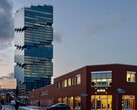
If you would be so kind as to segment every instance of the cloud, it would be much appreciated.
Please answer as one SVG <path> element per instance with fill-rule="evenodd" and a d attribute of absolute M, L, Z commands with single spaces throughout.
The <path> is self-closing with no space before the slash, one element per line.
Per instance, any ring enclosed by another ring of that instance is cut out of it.
<path fill-rule="evenodd" d="M 14 73 L 10 73 L 6 76 L 2 76 L 1 75 L 0 80 L 10 79 L 8 80 L 14 79 Z"/>
<path fill-rule="evenodd" d="M 4 59 L 0 58 L 0 62 L 2 62 L 3 60 Z M 2 63 L 0 63 L 0 64 L 1 64 Z"/>
<path fill-rule="evenodd" d="M 115 15 L 117 16 L 114 15 L 111 19 L 107 19 L 103 22 L 102 22 L 99 24 L 93 25 L 89 27 L 88 28 L 86 32 L 91 35 L 100 34 L 104 33 L 105 32 L 112 31 L 112 30 L 120 28 L 125 22 L 126 20 L 125 21 L 125 16 L 121 15 Z"/>
<path fill-rule="evenodd" d="M 57 32 L 56 31 L 53 35 L 53 39 L 55 40 L 52 40 L 58 43 L 62 43 L 62 37 L 61 33 Z"/>
<path fill-rule="evenodd" d="M 5 59 L 9 58 L 9 55 L 3 52 L 0 52 L 0 57 L 1 59 Z"/>
<path fill-rule="evenodd" d="M 0 66 L 6 66 L 8 62 L 8 58 L 9 59 L 7 55 L 8 54 L 4 54 L 0 52 Z M 4 55 L 5 55 L 5 56 L 4 57 Z"/>
<path fill-rule="evenodd" d="M 0 84 L 2 87 L 3 88 L 15 88 L 16 86 L 16 82 L 14 78 L 14 73 L 10 73 L 6 76 L 1 76 L 0 79 L 1 83 Z"/>
<path fill-rule="evenodd" d="M 3 68 L 1 66 L 7 66 L 11 65 L 12 61 L 13 62 L 14 57 L 13 53 L 14 55 L 13 47 L 10 47 L 3 50 L 0 50 L 0 64 L 0 68 Z M 12 49 L 12 50 L 11 51 L 11 49 Z"/>
<path fill-rule="evenodd" d="M 12 9 L 12 3 L 8 0 L 0 0 L 0 49 L 4 49 L 11 45 L 13 40 L 14 34 L 13 22 Z"/>

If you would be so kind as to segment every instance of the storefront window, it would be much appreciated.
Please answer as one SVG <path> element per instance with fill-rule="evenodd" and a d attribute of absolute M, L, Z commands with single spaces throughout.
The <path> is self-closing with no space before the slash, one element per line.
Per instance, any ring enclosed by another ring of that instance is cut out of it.
<path fill-rule="evenodd" d="M 62 103 L 62 99 L 60 98 L 58 98 L 58 103 Z"/>
<path fill-rule="evenodd" d="M 81 100 L 80 96 L 76 96 L 75 99 L 75 107 L 74 107 L 76 110 L 80 110 Z"/>
<path fill-rule="evenodd" d="M 128 71 L 127 72 L 127 82 L 135 82 L 137 80 L 135 78 L 136 72 Z"/>
<path fill-rule="evenodd" d="M 64 97 L 63 99 L 63 103 L 66 103 L 67 105 L 67 97 Z"/>
<path fill-rule="evenodd" d="M 122 109 L 125 110 L 130 109 L 131 110 L 135 110 L 135 96 L 133 95 L 123 95 L 122 98 Z"/>
<path fill-rule="evenodd" d="M 72 110 L 73 108 L 73 97 L 68 97 L 68 104 L 71 108 Z"/>
<path fill-rule="evenodd" d="M 112 71 L 94 71 L 96 72 L 91 72 L 91 83 L 92 87 L 107 87 L 111 86 L 112 80 Z"/>
<path fill-rule="evenodd" d="M 112 95 L 92 95 L 91 98 L 91 110 L 112 110 Z"/>

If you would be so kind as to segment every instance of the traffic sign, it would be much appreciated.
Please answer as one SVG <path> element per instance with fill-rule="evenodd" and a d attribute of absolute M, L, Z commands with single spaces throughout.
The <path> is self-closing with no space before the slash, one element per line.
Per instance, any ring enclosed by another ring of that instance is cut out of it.
<path fill-rule="evenodd" d="M 120 88 L 118 88 L 117 91 L 118 94 L 124 94 L 125 92 L 125 90 Z"/>
<path fill-rule="evenodd" d="M 81 96 L 88 96 L 86 95 L 88 94 L 85 93 L 81 94 Z"/>

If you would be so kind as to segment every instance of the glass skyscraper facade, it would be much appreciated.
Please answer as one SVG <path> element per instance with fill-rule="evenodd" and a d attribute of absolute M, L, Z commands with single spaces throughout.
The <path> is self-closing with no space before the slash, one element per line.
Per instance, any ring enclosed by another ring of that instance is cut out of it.
<path fill-rule="evenodd" d="M 53 57 L 53 47 L 52 43 L 53 39 L 53 26 L 52 28 L 53 20 L 53 8 L 52 6 L 42 5 L 44 6 L 36 5 L 38 6 L 25 7 L 18 10 L 15 15 L 14 30 L 15 30 L 14 34 L 15 42 L 15 52 L 14 59 L 15 63 L 14 70 L 14 76 L 17 80 L 17 84 L 18 94 L 19 96 L 23 96 L 27 93 L 25 92 L 51 84 L 51 78 L 53 75 L 53 65 L 52 61 Z"/>

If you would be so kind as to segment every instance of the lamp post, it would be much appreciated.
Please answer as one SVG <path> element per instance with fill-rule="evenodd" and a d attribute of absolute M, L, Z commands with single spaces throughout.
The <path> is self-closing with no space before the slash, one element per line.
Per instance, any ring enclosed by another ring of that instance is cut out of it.
<path fill-rule="evenodd" d="M 38 106 L 40 106 L 40 90 L 39 88 L 39 92 L 38 96 L 39 94 L 38 98 L 39 96 L 38 101 Z"/>
<path fill-rule="evenodd" d="M 116 91 L 116 110 L 118 110 L 118 93 Z"/>

